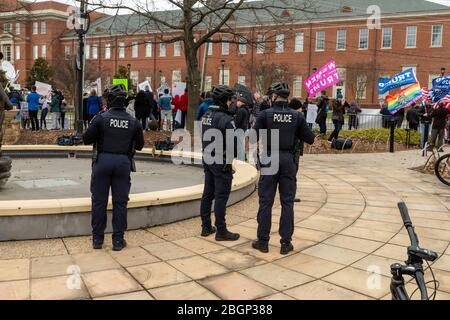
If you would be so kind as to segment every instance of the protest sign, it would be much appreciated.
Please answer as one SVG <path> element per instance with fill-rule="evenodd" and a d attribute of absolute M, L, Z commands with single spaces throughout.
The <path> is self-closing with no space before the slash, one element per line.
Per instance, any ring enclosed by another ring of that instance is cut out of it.
<path fill-rule="evenodd" d="M 318 93 L 322 91 L 339 83 L 340 79 L 336 66 L 335 60 L 330 60 L 329 62 L 320 68 L 308 78 L 303 82 L 308 92 L 309 97 L 315 98 Z"/>
<path fill-rule="evenodd" d="M 308 104 L 307 115 L 306 121 L 310 124 L 314 124 L 317 118 L 318 112 L 318 106 L 314 104 Z"/>
<path fill-rule="evenodd" d="M 128 91 L 128 79 L 113 79 L 113 85 L 120 84 L 124 85 L 126 90 Z"/>
<path fill-rule="evenodd" d="M 174 96 L 178 95 L 180 96 L 184 94 L 186 87 L 186 83 L 184 82 L 174 82 L 172 88 L 172 95 Z"/>
<path fill-rule="evenodd" d="M 43 96 L 47 96 L 52 90 L 52 86 L 49 84 L 37 81 L 35 83 L 36 88 L 36 92 L 41 95 Z"/>
<path fill-rule="evenodd" d="M 433 86 L 431 91 L 430 92 L 430 96 L 432 100 L 432 102 L 436 103 L 437 102 L 444 98 L 446 95 L 450 94 L 450 75 L 442 77 L 440 77 L 433 80 L 432 84 Z"/>
<path fill-rule="evenodd" d="M 138 85 L 139 90 L 141 90 L 145 91 L 146 89 L 146 87 L 148 87 L 150 92 L 152 92 L 152 88 L 148 80 L 147 80 L 143 82 Z"/>
<path fill-rule="evenodd" d="M 379 95 L 386 94 L 384 93 L 388 92 L 393 89 L 408 85 L 413 84 L 417 82 L 417 78 L 412 68 L 403 71 L 397 74 L 391 78 L 379 78 L 378 83 L 378 87 Z"/>

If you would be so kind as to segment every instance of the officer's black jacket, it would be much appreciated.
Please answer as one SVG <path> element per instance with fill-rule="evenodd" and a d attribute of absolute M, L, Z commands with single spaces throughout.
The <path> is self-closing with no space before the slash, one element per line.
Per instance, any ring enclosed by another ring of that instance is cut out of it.
<path fill-rule="evenodd" d="M 233 117 L 229 112 L 226 107 L 217 105 L 214 102 L 208 109 L 202 118 L 202 142 L 203 150 L 208 147 L 208 145 L 214 142 L 214 139 L 210 141 L 205 140 L 204 137 L 208 130 L 215 129 L 221 131 L 223 139 L 223 159 L 227 161 L 226 163 L 230 163 L 231 159 L 235 158 L 235 152 L 232 154 L 226 154 L 227 147 L 226 130 L 236 130 Z M 216 156 L 213 153 L 212 156 Z"/>
<path fill-rule="evenodd" d="M 83 135 L 83 142 L 87 145 L 95 143 L 97 144 L 98 153 L 128 154 L 132 151 L 133 141 L 135 150 L 142 150 L 144 143 L 143 129 L 139 121 L 126 112 L 124 108 L 113 108 L 106 112 L 98 115 L 93 119 L 88 129 Z"/>
<path fill-rule="evenodd" d="M 279 147 L 280 151 L 285 151 L 294 152 L 299 139 L 309 144 L 313 144 L 315 137 L 311 130 L 308 126 L 304 117 L 302 114 L 289 108 L 287 102 L 275 102 L 272 107 L 264 111 L 259 115 L 253 128 L 257 131 L 259 137 L 260 135 L 260 130 L 267 129 L 267 150 L 271 150 L 271 143 L 270 138 L 272 129 L 279 129 Z"/>
<path fill-rule="evenodd" d="M 242 105 L 242 106 L 237 108 L 237 111 L 235 117 L 235 124 L 236 128 L 244 130 L 244 131 L 248 129 L 249 127 L 249 125 L 250 113 L 247 106 L 246 105 Z"/>

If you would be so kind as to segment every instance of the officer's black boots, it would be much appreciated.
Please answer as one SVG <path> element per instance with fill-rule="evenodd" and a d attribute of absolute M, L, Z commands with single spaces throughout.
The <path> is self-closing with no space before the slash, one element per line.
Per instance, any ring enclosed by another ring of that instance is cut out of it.
<path fill-rule="evenodd" d="M 236 233 L 232 233 L 227 230 L 223 231 L 219 232 L 217 232 L 215 238 L 216 241 L 236 241 L 240 238 L 240 234 Z"/>
<path fill-rule="evenodd" d="M 269 247 L 267 242 L 259 241 L 261 240 L 257 240 L 252 242 L 252 247 L 257 250 L 261 251 L 263 253 L 268 253 L 269 251 Z"/>
<path fill-rule="evenodd" d="M 286 255 L 290 252 L 294 250 L 294 248 L 292 244 L 293 243 L 282 243 L 281 245 L 280 254 L 285 255 Z"/>
<path fill-rule="evenodd" d="M 113 251 L 120 251 L 126 247 L 127 245 L 126 241 L 124 240 L 120 240 L 122 241 L 113 241 Z"/>
<path fill-rule="evenodd" d="M 95 240 L 93 242 L 93 249 L 96 250 L 101 250 L 103 245 L 103 241 L 99 241 Z"/>
<path fill-rule="evenodd" d="M 201 236 L 204 237 L 208 237 L 210 235 L 214 234 L 216 232 L 216 228 L 214 226 L 210 226 L 208 227 L 202 227 L 202 229 Z"/>
<path fill-rule="evenodd" d="M 294 201 L 296 203 L 300 203 L 301 201 L 301 199 L 299 198 L 295 198 Z"/>

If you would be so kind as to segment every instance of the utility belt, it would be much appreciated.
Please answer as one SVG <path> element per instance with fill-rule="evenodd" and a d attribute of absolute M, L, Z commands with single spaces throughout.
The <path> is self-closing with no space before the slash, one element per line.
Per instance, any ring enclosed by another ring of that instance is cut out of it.
<path fill-rule="evenodd" d="M 106 152 L 104 151 L 98 152 L 97 146 L 95 145 L 94 144 L 92 159 L 92 165 L 94 165 L 98 160 L 99 154 L 105 153 L 106 154 L 120 155 L 124 155 L 128 157 L 130 159 L 131 165 L 131 172 L 136 172 L 136 167 L 134 158 L 135 152 L 134 145 L 133 143 L 133 148 L 130 152 L 126 153 L 120 153 Z"/>

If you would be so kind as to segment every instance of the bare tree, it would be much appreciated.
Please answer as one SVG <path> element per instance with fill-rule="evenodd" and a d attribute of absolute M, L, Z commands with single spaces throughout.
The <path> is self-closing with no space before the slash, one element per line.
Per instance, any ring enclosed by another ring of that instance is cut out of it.
<path fill-rule="evenodd" d="M 269 63 L 261 60 L 253 64 L 242 63 L 242 69 L 256 81 L 256 87 L 257 91 L 261 94 L 265 94 L 270 85 L 275 82 L 286 82 L 290 83 L 293 79 L 293 75 L 288 65 L 284 63 Z"/>
<path fill-rule="evenodd" d="M 256 40 L 237 32 L 237 15 L 241 25 L 250 24 L 258 26 L 267 32 L 274 32 L 269 27 L 263 28 L 267 23 L 277 22 L 287 25 L 296 20 L 302 19 L 306 21 L 316 13 L 312 0 L 297 1 L 293 0 L 267 0 L 259 1 L 231 0 L 167 0 L 175 10 L 162 11 L 154 11 L 154 1 L 142 1 L 136 0 L 124 2 L 123 0 L 86 0 L 93 11 L 105 9 L 118 11 L 123 10 L 132 13 L 139 25 L 132 24 L 135 33 L 152 32 L 159 31 L 159 42 L 170 43 L 180 41 L 184 44 L 184 52 L 187 68 L 187 85 L 189 93 L 189 128 L 193 129 L 193 120 L 201 89 L 201 75 L 198 56 L 198 52 L 203 45 L 213 42 L 223 42 L 219 39 L 213 39 L 214 34 L 232 35 L 227 41 L 238 43 L 245 37 L 248 44 L 252 43 Z M 277 32 L 281 31 L 277 27 Z"/>
<path fill-rule="evenodd" d="M 347 86 L 350 91 L 347 95 L 350 98 L 355 100 L 358 105 L 360 105 L 362 100 L 365 100 L 368 93 L 368 85 L 375 83 L 378 77 L 378 72 L 374 63 L 372 62 L 366 63 L 356 62 L 346 66 L 346 80 Z"/>

